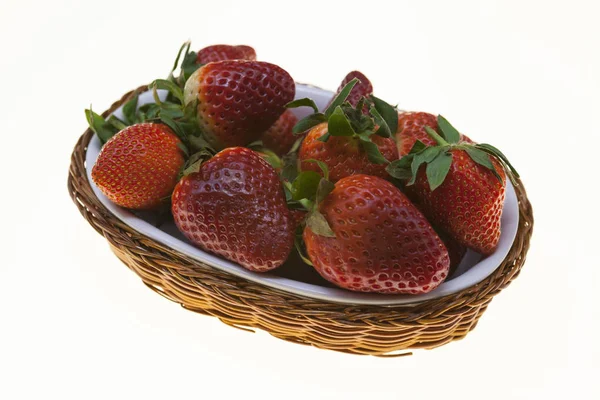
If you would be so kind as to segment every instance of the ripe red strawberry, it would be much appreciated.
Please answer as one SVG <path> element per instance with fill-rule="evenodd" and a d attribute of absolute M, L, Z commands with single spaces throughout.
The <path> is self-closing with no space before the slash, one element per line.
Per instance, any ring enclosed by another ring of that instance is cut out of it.
<path fill-rule="evenodd" d="M 346 100 L 355 108 L 362 97 L 367 97 L 373 94 L 373 88 L 371 83 L 365 75 L 359 71 L 352 71 L 346 75 L 336 92 L 336 95 L 340 93 L 344 87 L 354 79 L 358 79 L 359 81 L 352 89 L 348 96 Z M 362 111 L 366 114 L 368 113 L 368 108 L 365 106 Z"/>
<path fill-rule="evenodd" d="M 292 130 L 294 126 L 298 121 L 297 118 L 291 110 L 286 110 L 270 128 L 262 134 L 261 139 L 265 147 L 273 151 L 278 155 L 281 156 L 289 152 L 298 137 L 293 134 Z"/>
<path fill-rule="evenodd" d="M 324 162 L 330 170 L 330 181 L 335 182 L 345 177 L 356 174 L 366 174 L 386 178 L 390 177 L 385 170 L 386 164 L 376 164 L 370 161 L 368 155 L 359 138 L 347 136 L 332 136 L 325 142 L 317 140 L 328 132 L 328 123 L 323 123 L 311 129 L 303 141 L 299 153 L 299 158 L 302 170 L 310 170 L 321 173 L 319 166 L 314 163 L 305 161 L 312 159 Z M 385 159 L 391 161 L 398 158 L 396 145 L 393 139 L 372 135 L 371 139 Z"/>
<path fill-rule="evenodd" d="M 484 255 L 489 255 L 496 249 L 500 236 L 500 221 L 505 195 L 506 170 L 510 171 L 509 178 L 518 177 L 517 173 L 502 153 L 492 146 L 485 144 L 476 144 L 465 142 L 458 131 L 439 115 L 437 121 L 439 133 L 427 125 L 424 129 L 436 145 L 422 148 L 403 157 L 389 166 L 388 171 L 391 175 L 401 179 L 411 178 L 405 188 L 405 192 L 419 207 L 431 222 L 446 232 L 459 243 Z"/>
<path fill-rule="evenodd" d="M 172 195 L 172 211 L 177 227 L 190 241 L 203 249 L 220 255 L 243 266 L 249 270 L 262 272 L 276 268 L 286 260 L 293 246 L 294 235 L 284 193 L 278 176 L 271 166 L 252 150 L 245 148 L 235 147 L 223 150 L 201 166 L 198 172 L 183 177 L 177 185 Z"/>
<path fill-rule="evenodd" d="M 328 237 L 315 233 L 309 217 L 303 236 L 308 254 L 315 268 L 324 278 L 341 287 L 356 291 L 387 293 L 426 293 L 438 286 L 448 275 L 450 261 L 447 251 L 439 237 L 422 214 L 399 189 L 389 182 L 377 177 L 365 175 L 353 175 L 339 180 L 333 189 L 317 207 L 329 225 L 335 237 Z"/>
<path fill-rule="evenodd" d="M 200 50 L 197 54 L 196 62 L 202 64 L 206 64 L 210 62 L 214 62 L 228 60 L 237 60 L 235 59 L 254 61 L 256 60 L 256 52 L 252 47 L 244 45 L 229 45 L 222 44 L 218 45 L 211 45 Z"/>
<path fill-rule="evenodd" d="M 254 141 L 276 121 L 285 110 L 285 105 L 295 97 L 295 83 L 289 74 L 278 66 L 264 62 L 235 60 L 207 63 L 194 72 L 186 82 L 184 92 L 185 104 L 197 102 L 197 121 L 206 138 L 215 148 L 220 149 L 225 147 L 242 146 Z"/>
<path fill-rule="evenodd" d="M 101 191 L 113 202 L 123 207 L 134 209 L 153 209 L 164 203 L 164 199 L 170 196 L 177 181 L 178 175 L 185 162 L 184 155 L 178 146 L 182 143 L 167 125 L 150 123 L 142 123 L 126 127 L 115 135 L 104 145 L 92 170 L 92 179 Z"/>
<path fill-rule="evenodd" d="M 474 162 L 464 150 L 450 150 L 452 161 L 449 171 L 443 183 L 432 192 L 426 174 L 426 168 L 422 167 L 418 173 L 414 185 L 406 186 L 405 192 L 419 204 L 421 209 L 432 223 L 441 227 L 460 243 L 484 255 L 490 255 L 495 249 L 500 237 L 500 221 L 505 195 L 505 172 L 497 161 L 493 161 L 496 171 L 502 178 L 502 182 L 498 180 L 490 170 Z"/>
<path fill-rule="evenodd" d="M 409 153 L 416 140 L 419 140 L 428 146 L 432 146 L 436 144 L 435 140 L 428 135 L 424 128 L 426 125 L 433 129 L 437 129 L 437 117 L 432 114 L 424 112 L 404 112 L 399 114 L 398 119 L 398 128 L 396 136 L 399 156 L 401 157 Z M 473 143 L 471 139 L 464 135 L 461 135 L 461 142 Z"/>

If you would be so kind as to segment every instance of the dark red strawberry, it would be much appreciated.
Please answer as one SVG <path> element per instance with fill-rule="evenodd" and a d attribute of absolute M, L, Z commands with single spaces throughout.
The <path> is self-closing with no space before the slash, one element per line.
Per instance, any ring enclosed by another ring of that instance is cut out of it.
<path fill-rule="evenodd" d="M 298 138 L 292 131 L 294 125 L 299 121 L 291 110 L 286 110 L 270 128 L 262 134 L 261 139 L 265 147 L 273 151 L 278 155 L 281 156 L 289 152 L 295 142 Z"/>
<path fill-rule="evenodd" d="M 357 83 L 349 94 L 346 100 L 355 108 L 362 97 L 368 97 L 373 94 L 373 88 L 371 83 L 365 75 L 359 71 L 352 71 L 346 75 L 335 94 L 334 97 L 342 91 L 344 87 L 354 79 L 359 79 Z M 366 106 L 362 109 L 365 114 L 368 114 L 368 109 Z"/>
<path fill-rule="evenodd" d="M 172 198 L 172 211 L 177 227 L 190 241 L 203 249 L 220 255 L 253 271 L 263 272 L 276 268 L 286 260 L 293 246 L 294 234 L 283 190 L 278 176 L 271 166 L 252 150 L 235 146 L 224 150 L 200 166 L 199 172 L 192 173 L 182 178 L 175 188 Z"/>
<path fill-rule="evenodd" d="M 467 252 L 467 248 L 455 240 L 449 235 L 438 228 L 434 228 L 436 232 L 444 244 L 448 252 L 450 260 L 450 270 L 448 276 L 452 277 L 458 266 L 461 262 Z"/>
<path fill-rule="evenodd" d="M 164 199 L 170 196 L 177 181 L 178 175 L 185 162 L 183 153 L 180 149 L 181 141 L 166 124 L 142 123 L 129 126 L 117 133 L 104 145 L 92 170 L 92 179 L 101 191 L 113 202 L 123 207 L 134 209 L 153 209 L 165 203 Z"/>
<path fill-rule="evenodd" d="M 505 171 L 509 171 L 509 178 L 519 177 L 517 173 L 502 153 L 492 145 L 467 143 L 462 139 L 460 133 L 439 115 L 437 122 L 439 133 L 430 127 L 425 127 L 425 131 L 435 142 L 434 146 L 423 146 L 389 165 L 388 172 L 394 177 L 408 180 L 405 191 L 432 223 L 445 231 L 459 243 L 484 255 L 489 255 L 496 249 L 500 236 L 500 221 L 505 195 Z"/>
<path fill-rule="evenodd" d="M 256 61 L 256 52 L 252 47 L 245 45 L 230 45 L 220 44 L 218 45 L 211 45 L 200 50 L 197 54 L 196 62 L 202 64 L 213 62 L 228 60 L 243 60 Z"/>
<path fill-rule="evenodd" d="M 315 268 L 324 278 L 341 287 L 356 291 L 387 293 L 427 293 L 439 285 L 448 275 L 450 261 L 448 253 L 441 240 L 423 215 L 398 188 L 389 182 L 377 177 L 365 175 L 354 175 L 341 179 L 318 206 L 319 213 L 323 216 L 331 231 L 328 235 L 322 228 L 323 221 L 313 215 L 308 217 L 303 236 L 308 254 Z"/>
<path fill-rule="evenodd" d="M 324 162 L 330 170 L 330 181 L 335 182 L 345 177 L 356 174 L 365 174 L 388 178 L 385 163 L 376 164 L 370 160 L 367 152 L 359 138 L 350 136 L 332 136 L 325 142 L 318 140 L 328 132 L 328 123 L 323 123 L 311 129 L 303 141 L 299 153 L 299 158 L 302 170 L 310 170 L 321 173 L 318 164 L 306 160 L 316 160 Z M 396 145 L 393 139 L 372 135 L 371 142 L 376 145 L 380 152 L 386 160 L 392 161 L 398 158 Z"/>
<path fill-rule="evenodd" d="M 303 222 L 307 215 L 307 212 L 304 210 L 297 209 L 294 209 L 290 210 L 290 215 L 291 225 L 292 225 L 294 229 L 300 225 Z"/>
<path fill-rule="evenodd" d="M 206 138 L 215 148 L 220 149 L 225 147 L 242 146 L 258 139 L 262 133 L 272 126 L 285 110 L 285 105 L 294 99 L 295 83 L 289 74 L 278 66 L 263 62 L 235 60 L 208 63 L 194 72 L 186 82 L 184 92 L 185 105 L 196 102 L 198 123 Z"/>
<path fill-rule="evenodd" d="M 418 173 L 414 185 L 406 186 L 405 191 L 410 197 L 416 200 L 429 220 L 451 234 L 458 242 L 482 254 L 487 255 L 493 253 L 499 240 L 501 231 L 500 221 L 505 195 L 505 173 L 498 161 L 493 161 L 496 172 L 502 177 L 501 181 L 488 169 L 474 162 L 465 150 L 449 150 L 452 157 L 450 168 L 443 183 L 432 191 L 426 173 L 426 167 L 422 167 Z"/>
<path fill-rule="evenodd" d="M 435 140 L 428 135 L 424 128 L 426 125 L 433 129 L 437 129 L 437 117 L 432 114 L 424 112 L 401 112 L 398 117 L 398 128 L 396 136 L 399 156 L 401 157 L 409 153 L 416 141 L 419 140 L 428 146 L 432 146 L 436 145 Z M 467 136 L 461 135 L 461 142 L 474 143 Z"/>

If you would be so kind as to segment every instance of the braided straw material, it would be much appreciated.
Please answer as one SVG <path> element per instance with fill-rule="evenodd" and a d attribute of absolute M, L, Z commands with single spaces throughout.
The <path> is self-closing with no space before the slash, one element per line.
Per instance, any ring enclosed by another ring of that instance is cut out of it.
<path fill-rule="evenodd" d="M 141 278 L 149 288 L 189 310 L 219 318 L 224 323 L 242 329 L 259 328 L 280 339 L 321 348 L 357 354 L 384 356 L 398 356 L 410 354 L 402 351 L 422 348 L 431 349 L 462 338 L 473 329 L 493 298 L 517 277 L 525 261 L 533 226 L 532 209 L 522 183 L 515 187 L 519 205 L 519 224 L 516 239 L 501 266 L 482 282 L 452 295 L 408 306 L 377 306 L 347 305 L 309 298 L 272 288 L 240 278 L 190 258 L 133 230 L 108 211 L 94 194 L 86 175 L 85 160 L 87 146 L 94 133 L 89 128 L 79 139 L 72 154 L 68 180 L 68 190 L 79 211 L 95 230 L 106 238 L 117 257 Z M 147 90 L 146 85 L 126 94 L 103 113 L 104 118 L 133 96 Z"/>

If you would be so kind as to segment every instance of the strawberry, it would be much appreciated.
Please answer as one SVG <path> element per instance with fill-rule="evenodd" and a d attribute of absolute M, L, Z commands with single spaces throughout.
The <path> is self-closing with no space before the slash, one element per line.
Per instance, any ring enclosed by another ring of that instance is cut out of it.
<path fill-rule="evenodd" d="M 318 167 L 306 162 L 315 160 L 324 162 L 331 172 L 331 178 L 334 182 L 344 177 L 361 173 L 386 177 L 385 166 L 388 162 L 397 159 L 397 147 L 390 134 L 397 131 L 398 110 L 374 96 L 361 97 L 354 107 L 348 100 L 359 80 L 354 78 L 343 87 L 324 112 L 320 112 L 312 99 L 298 99 L 286 106 L 290 107 L 311 106 L 315 112 L 300 120 L 292 130 L 297 134 L 309 129 L 309 131 L 300 148 L 299 157 L 301 169 L 319 171 Z"/>
<path fill-rule="evenodd" d="M 290 217 L 291 225 L 294 231 L 304 221 L 308 213 L 304 210 L 296 209 L 290 209 Z"/>
<path fill-rule="evenodd" d="M 424 130 L 435 142 L 435 146 L 428 146 L 421 141 L 416 141 L 409 154 L 388 165 L 388 172 L 396 178 L 409 180 L 405 188 L 406 192 L 433 224 L 440 227 L 459 243 L 484 255 L 489 255 L 496 249 L 500 235 L 500 222 L 505 194 L 505 171 L 509 171 L 509 177 L 514 180 L 518 174 L 499 150 L 489 144 L 475 144 L 462 141 L 460 133 L 444 118 L 438 115 L 437 124 L 440 134 L 427 125 Z"/>
<path fill-rule="evenodd" d="M 170 128 L 163 124 L 141 123 L 129 126 L 118 132 L 104 145 L 92 170 L 92 179 L 97 186 L 112 202 L 123 207 L 140 210 L 157 208 L 170 196 L 177 181 L 178 175 L 185 162 L 184 155 L 180 149 L 181 141 Z"/>
<path fill-rule="evenodd" d="M 493 162 L 496 173 L 502 178 L 497 179 L 490 170 L 474 162 L 464 150 L 450 150 L 445 157 L 452 158 L 449 170 L 443 184 L 432 191 L 426 175 L 426 167 L 421 168 L 413 185 L 406 186 L 405 190 L 408 195 L 416 200 L 430 220 L 450 233 L 459 243 L 485 255 L 493 253 L 499 240 L 501 231 L 500 222 L 505 195 L 505 174 L 498 162 Z"/>
<path fill-rule="evenodd" d="M 285 105 L 295 97 L 295 83 L 288 73 L 278 66 L 264 62 L 237 60 L 229 60 L 210 63 L 199 68 L 191 75 L 185 84 L 184 93 L 184 103 L 195 108 L 198 125 L 211 145 L 218 149 L 226 147 L 242 146 L 254 141 L 278 119 L 285 109 Z"/>
<path fill-rule="evenodd" d="M 416 294 L 429 292 L 438 286 L 448 275 L 450 261 L 448 253 L 439 237 L 420 211 L 414 206 L 402 192 L 391 183 L 378 177 L 365 175 L 353 175 L 340 179 L 326 196 L 320 195 L 323 199 L 308 217 L 303 236 L 308 255 L 315 269 L 327 280 L 339 286 L 350 290 L 367 292 Z"/>
<path fill-rule="evenodd" d="M 415 143 L 418 140 L 427 145 L 431 146 L 436 144 L 435 140 L 428 135 L 424 128 L 426 125 L 433 129 L 437 129 L 437 117 L 433 114 L 422 112 L 404 112 L 399 114 L 398 121 L 398 128 L 396 136 L 399 156 L 403 156 L 408 154 Z M 474 143 L 466 136 L 461 134 L 461 142 Z"/>
<path fill-rule="evenodd" d="M 290 215 L 278 176 L 271 166 L 254 151 L 246 148 L 234 147 L 225 149 L 200 166 L 198 172 L 193 172 L 182 178 L 175 188 L 172 197 L 172 212 L 177 227 L 191 242 L 203 249 L 220 255 L 253 271 L 263 272 L 276 268 L 286 260 L 293 246 L 294 234 Z"/>
<path fill-rule="evenodd" d="M 366 150 L 361 145 L 359 137 L 337 136 L 332 136 L 325 142 L 319 140 L 329 131 L 326 123 L 322 123 L 310 130 L 301 145 L 299 155 L 302 170 L 311 170 L 319 172 L 319 167 L 315 164 L 305 160 L 319 160 L 325 162 L 330 170 L 331 180 L 335 182 L 345 177 L 359 173 L 378 176 L 384 178 L 389 176 L 385 169 L 386 165 L 382 163 L 374 163 L 370 161 Z M 371 140 L 377 147 L 384 158 L 391 161 L 398 158 L 396 145 L 393 139 L 373 135 Z"/>
<path fill-rule="evenodd" d="M 295 142 L 298 138 L 293 134 L 292 130 L 294 126 L 298 121 L 298 120 L 291 110 L 286 110 L 272 126 L 262 134 L 261 139 L 264 146 L 273 151 L 278 155 L 281 156 L 287 153 L 292 147 Z"/>
<path fill-rule="evenodd" d="M 353 87 L 346 100 L 353 106 L 356 106 L 362 97 L 370 97 L 373 93 L 373 88 L 371 83 L 365 75 L 359 71 L 350 71 L 342 81 L 336 92 L 336 95 L 340 93 L 346 85 L 354 79 L 358 79 L 357 84 Z M 365 107 L 363 110 L 364 114 L 368 114 L 368 108 Z"/>
<path fill-rule="evenodd" d="M 235 59 L 254 61 L 256 60 L 256 52 L 252 47 L 244 45 L 236 45 L 238 46 L 221 44 L 219 45 L 212 45 L 204 48 L 197 52 L 196 59 L 196 63 L 203 64 L 220 61 L 229 60 L 237 60 Z"/>
<path fill-rule="evenodd" d="M 467 248 L 455 240 L 449 235 L 438 228 L 434 227 L 434 229 L 442 241 L 448 251 L 449 256 L 450 260 L 450 268 L 448 276 L 452 277 L 458 266 L 466 254 Z"/>

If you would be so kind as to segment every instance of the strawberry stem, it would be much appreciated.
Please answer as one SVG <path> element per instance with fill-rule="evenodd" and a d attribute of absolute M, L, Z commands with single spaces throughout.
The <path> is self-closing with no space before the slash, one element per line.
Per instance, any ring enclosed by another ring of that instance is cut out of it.
<path fill-rule="evenodd" d="M 175 81 L 174 74 L 173 76 L 174 71 L 178 68 L 180 58 L 182 54 L 187 55 L 189 51 L 191 45 L 191 41 L 189 40 L 185 42 L 184 42 L 182 46 L 180 48 L 175 61 L 172 69 L 167 79 L 170 81 Z"/>
<path fill-rule="evenodd" d="M 124 122 L 117 118 L 113 116 L 112 116 L 106 121 L 109 123 L 119 131 L 125 129 L 127 126 Z"/>
<path fill-rule="evenodd" d="M 298 202 L 308 211 L 312 210 L 315 206 L 315 203 L 310 200 L 306 199 L 300 199 Z"/>
<path fill-rule="evenodd" d="M 152 85 L 152 93 L 155 103 L 160 106 L 162 105 L 162 103 L 159 97 L 157 90 L 157 85 Z"/>
<path fill-rule="evenodd" d="M 438 145 L 445 146 L 449 145 L 449 143 L 430 127 L 429 126 L 425 126 L 424 128 L 431 138 L 432 137 L 438 144 Z"/>

